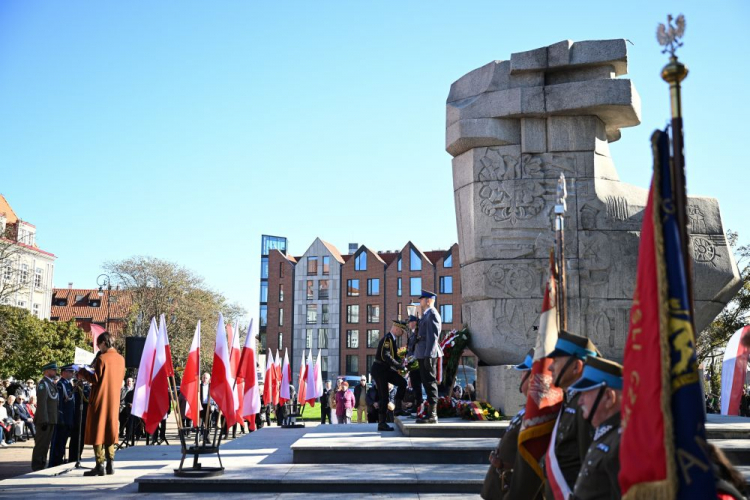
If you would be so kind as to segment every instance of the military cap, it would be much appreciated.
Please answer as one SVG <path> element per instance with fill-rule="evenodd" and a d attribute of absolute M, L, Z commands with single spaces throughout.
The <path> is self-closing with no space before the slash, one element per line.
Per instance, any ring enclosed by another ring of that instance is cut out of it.
<path fill-rule="evenodd" d="M 569 388 L 569 392 L 583 392 L 604 386 L 618 390 L 622 390 L 623 384 L 623 366 L 615 362 L 599 357 L 589 357 L 586 361 L 581 378 Z"/>
<path fill-rule="evenodd" d="M 572 334 L 562 330 L 559 335 L 554 350 L 546 356 L 550 358 L 569 356 L 573 356 L 585 361 L 589 356 L 594 357 L 598 355 L 598 351 L 594 344 L 588 338 L 581 336 Z"/>
<path fill-rule="evenodd" d="M 41 368 L 42 372 L 46 371 L 47 370 L 52 369 L 56 371 L 58 370 L 58 366 L 56 362 L 52 362 L 45 365 Z"/>
<path fill-rule="evenodd" d="M 513 367 L 514 370 L 522 371 L 526 371 L 531 370 L 533 362 L 535 350 L 533 347 L 527 354 L 523 362 Z"/>
<path fill-rule="evenodd" d="M 429 291 L 423 289 L 421 292 L 420 299 L 425 298 L 430 298 L 434 299 L 438 296 L 433 292 Z"/>
<path fill-rule="evenodd" d="M 392 320 L 392 325 L 405 330 L 407 326 L 406 322 L 401 320 L 395 319 L 397 320 Z"/>
<path fill-rule="evenodd" d="M 418 317 L 413 315 L 409 315 L 408 320 L 408 322 L 419 322 L 419 318 Z"/>
<path fill-rule="evenodd" d="M 72 364 L 68 364 L 70 365 L 66 365 L 61 368 L 61 371 L 76 371 L 76 369 L 74 365 Z"/>

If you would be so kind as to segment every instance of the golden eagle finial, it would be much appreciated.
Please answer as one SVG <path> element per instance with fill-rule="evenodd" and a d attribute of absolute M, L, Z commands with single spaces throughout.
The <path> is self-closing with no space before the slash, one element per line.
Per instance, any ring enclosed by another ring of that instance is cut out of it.
<path fill-rule="evenodd" d="M 667 17 L 667 21 L 666 25 L 660 23 L 657 28 L 656 36 L 660 45 L 664 46 L 662 53 L 670 53 L 670 55 L 674 57 L 677 49 L 683 45 L 681 39 L 684 35 L 686 25 L 684 15 L 680 14 L 676 19 L 669 15 Z"/>

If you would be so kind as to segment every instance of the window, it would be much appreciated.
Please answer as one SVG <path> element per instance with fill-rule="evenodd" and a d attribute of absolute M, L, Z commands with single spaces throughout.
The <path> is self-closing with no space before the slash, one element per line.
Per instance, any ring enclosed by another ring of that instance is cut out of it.
<path fill-rule="evenodd" d="M 283 302 L 284 300 L 284 286 L 285 285 L 281 284 L 279 286 L 279 302 Z"/>
<path fill-rule="evenodd" d="M 411 277 L 410 280 L 410 296 L 417 296 L 421 295 L 422 285 L 422 281 L 421 277 Z"/>
<path fill-rule="evenodd" d="M 67 306 L 67 299 L 63 298 L 56 298 L 54 301 L 54 305 L 57 306 L 63 306 L 63 307 Z"/>
<path fill-rule="evenodd" d="M 439 279 L 439 293 L 444 294 L 453 294 L 453 289 L 452 285 L 453 279 L 451 276 L 441 276 Z"/>
<path fill-rule="evenodd" d="M 380 283 L 380 279 L 376 278 L 372 278 L 374 279 L 369 279 L 367 280 L 368 288 L 367 294 L 371 296 L 379 295 Z"/>
<path fill-rule="evenodd" d="M 307 304 L 306 319 L 306 323 L 309 324 L 313 324 L 317 323 L 317 304 Z"/>
<path fill-rule="evenodd" d="M 12 279 L 13 269 L 12 264 L 9 262 L 5 264 L 3 271 L 3 280 L 5 281 L 9 281 Z"/>
<path fill-rule="evenodd" d="M 278 314 L 278 318 L 279 316 L 278 322 L 278 326 L 283 326 L 284 313 L 284 309 L 280 308 L 279 307 Z"/>
<path fill-rule="evenodd" d="M 318 331 L 318 348 L 321 349 L 327 349 L 328 347 L 328 329 L 324 328 L 320 328 Z"/>
<path fill-rule="evenodd" d="M 93 307 L 97 308 L 101 306 L 101 301 L 97 299 L 98 300 L 90 300 L 88 305 L 90 306 L 88 307 Z"/>
<path fill-rule="evenodd" d="M 367 270 L 367 253 L 363 250 L 355 259 L 355 271 L 363 271 Z"/>
<path fill-rule="evenodd" d="M 329 298 L 329 280 L 325 279 L 326 280 L 319 280 L 318 285 L 318 299 L 325 300 Z"/>
<path fill-rule="evenodd" d="M 260 308 L 260 326 L 263 327 L 267 326 L 267 305 L 261 305 Z"/>
<path fill-rule="evenodd" d="M 397 296 L 402 296 L 402 278 L 398 277 L 400 278 L 397 278 Z"/>
<path fill-rule="evenodd" d="M 325 275 L 329 275 L 330 273 L 330 258 L 329 256 L 326 256 L 322 257 L 322 274 Z"/>
<path fill-rule="evenodd" d="M 347 323 L 359 323 L 359 305 L 347 305 Z"/>
<path fill-rule="evenodd" d="M 285 274 L 284 269 L 284 263 L 282 262 L 280 263 L 279 264 L 279 276 L 280 278 L 284 278 Z"/>
<path fill-rule="evenodd" d="M 445 258 L 443 266 L 446 268 L 451 268 L 452 266 L 452 253 Z"/>
<path fill-rule="evenodd" d="M 378 343 L 380 335 L 380 331 L 376 329 L 367 330 L 367 348 L 377 348 Z"/>
<path fill-rule="evenodd" d="M 268 279 L 268 273 L 269 269 L 268 258 L 266 257 L 262 257 L 261 260 L 261 279 Z"/>
<path fill-rule="evenodd" d="M 260 302 L 263 303 L 267 303 L 268 301 L 268 282 L 266 281 L 262 281 L 261 283 L 260 296 Z"/>
<path fill-rule="evenodd" d="M 24 284 L 28 283 L 29 277 L 29 272 L 28 265 L 26 264 L 21 264 L 20 269 L 19 279 L 19 283 Z"/>
<path fill-rule="evenodd" d="M 17 306 L 23 308 L 27 307 L 26 306 L 26 302 L 22 300 L 18 300 L 17 302 Z"/>
<path fill-rule="evenodd" d="M 359 375 L 359 362 L 358 364 L 359 357 L 355 355 L 346 355 L 346 374 L 355 376 Z"/>
<path fill-rule="evenodd" d="M 366 373 L 370 373 L 372 368 L 372 366 L 375 360 L 375 355 L 368 355 L 366 356 L 367 368 Z"/>
<path fill-rule="evenodd" d="M 346 341 L 346 347 L 352 349 L 358 349 L 359 331 L 357 330 L 347 330 Z"/>
<path fill-rule="evenodd" d="M 35 270 L 34 285 L 35 288 L 40 288 L 42 287 L 43 279 L 43 272 L 41 268 L 36 268 Z"/>
<path fill-rule="evenodd" d="M 410 271 L 422 271 L 422 262 L 421 258 L 413 248 L 411 248 L 410 253 Z"/>
<path fill-rule="evenodd" d="M 330 319 L 329 306 L 328 304 L 322 304 L 321 319 L 321 323 L 326 324 L 330 323 Z"/>
<path fill-rule="evenodd" d="M 41 308 L 40 304 L 36 303 L 34 303 L 33 306 L 33 313 L 37 318 L 41 318 Z"/>
<path fill-rule="evenodd" d="M 442 323 L 453 323 L 453 306 L 449 304 L 445 305 L 440 305 L 440 315 L 442 319 Z"/>
<path fill-rule="evenodd" d="M 397 271 L 400 272 L 402 271 L 402 258 L 400 254 L 397 261 Z"/>
<path fill-rule="evenodd" d="M 306 285 L 306 296 L 307 300 L 313 300 L 314 298 L 314 281 L 312 280 L 307 280 Z"/>
<path fill-rule="evenodd" d="M 308 267 L 307 272 L 308 275 L 317 275 L 318 273 L 318 257 L 308 257 L 307 259 L 308 263 Z"/>
<path fill-rule="evenodd" d="M 305 342 L 305 346 L 308 350 L 312 348 L 312 341 L 313 329 L 306 329 Z"/>
<path fill-rule="evenodd" d="M 359 295 L 359 280 L 357 279 L 351 279 L 347 280 L 347 296 L 354 297 L 360 296 Z"/>
<path fill-rule="evenodd" d="M 367 323 L 380 323 L 380 305 L 371 305 L 367 304 Z"/>
<path fill-rule="evenodd" d="M 282 333 L 278 333 L 278 349 L 282 349 L 283 347 L 282 343 L 283 339 L 283 335 Z"/>
<path fill-rule="evenodd" d="M 322 374 L 324 379 L 327 378 L 328 364 L 327 356 L 322 356 L 321 359 L 321 368 Z"/>
<path fill-rule="evenodd" d="M 286 252 L 287 240 L 286 238 L 266 235 L 262 235 L 262 244 L 261 255 L 268 255 L 271 250 L 278 250 L 283 253 Z"/>

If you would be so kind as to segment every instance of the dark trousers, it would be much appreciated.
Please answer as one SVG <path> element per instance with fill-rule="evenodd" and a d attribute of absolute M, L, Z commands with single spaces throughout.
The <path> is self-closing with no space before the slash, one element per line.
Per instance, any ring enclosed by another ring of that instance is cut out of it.
<path fill-rule="evenodd" d="M 413 390 L 414 396 L 414 409 L 418 408 L 418 406 L 422 404 L 423 400 L 422 391 L 422 380 L 419 369 L 409 371 L 409 378 L 411 382 L 411 386 Z"/>
<path fill-rule="evenodd" d="M 327 419 L 329 424 L 331 424 L 331 408 L 329 407 L 324 407 L 322 408 L 321 409 L 321 424 L 325 424 Z"/>
<path fill-rule="evenodd" d="M 45 468 L 47 464 L 47 458 L 49 454 L 51 441 L 54 433 L 55 425 L 49 424 L 40 425 L 36 435 L 34 448 L 32 454 L 32 470 L 35 471 L 41 470 Z"/>
<path fill-rule="evenodd" d="M 380 425 L 386 423 L 387 419 L 387 407 L 389 399 L 388 383 L 393 384 L 397 389 L 395 399 L 398 403 L 403 399 L 406 389 L 406 380 L 400 375 L 389 367 L 379 362 L 375 362 L 372 366 L 371 372 L 375 380 L 378 394 L 379 403 L 378 413 Z"/>
<path fill-rule="evenodd" d="M 49 467 L 53 467 L 62 464 L 65 453 L 66 444 L 71 434 L 72 426 L 61 424 L 57 424 L 53 436 Z"/>
<path fill-rule="evenodd" d="M 437 411 L 438 390 L 438 386 L 436 378 L 438 358 L 423 358 L 418 360 L 419 364 L 419 370 L 422 383 L 425 390 L 430 413 L 434 415 Z"/>

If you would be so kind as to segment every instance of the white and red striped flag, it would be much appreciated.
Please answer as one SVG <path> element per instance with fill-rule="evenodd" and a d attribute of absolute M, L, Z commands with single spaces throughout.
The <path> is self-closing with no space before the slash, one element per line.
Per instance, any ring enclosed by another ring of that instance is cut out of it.
<path fill-rule="evenodd" d="M 288 354 L 287 350 L 285 348 L 285 353 L 283 361 L 282 370 L 281 382 L 280 389 L 280 396 L 279 400 L 280 404 L 284 404 L 291 399 L 290 390 L 291 378 L 291 368 L 289 363 Z"/>
<path fill-rule="evenodd" d="M 166 329 L 163 327 L 159 329 L 151 374 L 151 387 L 145 412 L 142 417 L 145 429 L 148 434 L 153 434 L 167 414 L 170 402 L 168 375 L 169 363 L 167 359 L 168 339 L 167 341 Z"/>
<path fill-rule="evenodd" d="M 237 379 L 239 371 L 240 358 L 239 335 L 239 330 L 237 325 L 233 328 L 231 324 L 227 324 L 228 339 L 230 339 L 230 369 L 232 374 L 235 375 L 236 382 L 233 388 L 233 395 L 238 402 L 237 411 L 237 421 L 241 423 L 243 419 L 242 418 L 241 412 L 244 396 L 244 388 L 241 380 Z"/>
<path fill-rule="evenodd" d="M 323 393 L 322 366 L 321 357 L 321 349 L 319 349 L 315 364 L 315 390 L 316 398 L 320 398 Z"/>
<path fill-rule="evenodd" d="M 136 417 L 142 418 L 147 411 L 148 407 L 149 396 L 151 391 L 151 378 L 157 346 L 159 332 L 155 318 L 152 318 L 147 336 L 144 344 L 134 391 L 131 414 Z"/>
<path fill-rule="evenodd" d="M 214 354 L 210 390 L 210 394 L 225 417 L 226 421 L 228 427 L 232 427 L 236 422 L 236 411 L 238 407 L 238 402 L 234 395 L 233 389 L 235 380 L 234 373 L 231 372 L 229 347 L 227 343 L 226 331 L 225 329 L 223 316 L 220 312 L 217 325 L 215 350 Z"/>
<path fill-rule="evenodd" d="M 172 377 L 175 375 L 170 344 L 168 339 L 165 315 L 161 313 L 159 323 L 159 327 L 160 335 L 163 329 L 163 334 L 166 341 L 165 349 L 166 363 L 167 376 Z"/>
<path fill-rule="evenodd" d="M 308 353 L 306 369 L 306 381 L 307 395 L 306 402 L 310 404 L 313 408 L 317 399 L 316 391 L 315 374 L 315 368 L 313 364 L 312 357 L 312 348 Z"/>
<path fill-rule="evenodd" d="M 193 421 L 194 425 L 197 426 L 199 422 L 199 415 L 201 408 L 199 393 L 200 375 L 200 353 L 201 323 L 199 319 L 196 328 L 187 359 L 181 382 L 180 391 L 186 399 L 185 412 L 185 417 Z"/>
<path fill-rule="evenodd" d="M 265 404 L 273 405 L 274 387 L 276 385 L 275 378 L 276 379 L 273 354 L 269 347 L 267 355 L 267 363 L 264 378 L 264 389 L 263 396 Z"/>
<path fill-rule="evenodd" d="M 742 337 L 750 332 L 750 326 L 746 326 L 736 331 L 730 339 L 725 349 L 722 368 L 721 387 L 721 415 L 739 415 L 740 406 L 747 372 L 748 356 L 750 349 L 740 341 Z"/>
<path fill-rule="evenodd" d="M 297 396 L 298 402 L 301 406 L 305 404 L 307 396 L 307 370 L 305 353 L 305 349 L 303 349 L 302 353 L 300 366 L 299 370 L 298 387 Z"/>
<path fill-rule="evenodd" d="M 256 356 L 256 343 L 255 334 L 253 328 L 253 320 L 251 319 L 248 327 L 247 334 L 241 357 L 238 375 L 238 380 L 242 380 L 244 391 L 241 409 L 241 415 L 243 419 L 247 419 L 251 430 L 255 430 L 255 420 L 254 416 L 260 412 L 260 394 L 257 377 Z"/>

